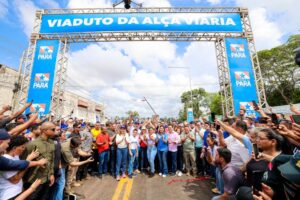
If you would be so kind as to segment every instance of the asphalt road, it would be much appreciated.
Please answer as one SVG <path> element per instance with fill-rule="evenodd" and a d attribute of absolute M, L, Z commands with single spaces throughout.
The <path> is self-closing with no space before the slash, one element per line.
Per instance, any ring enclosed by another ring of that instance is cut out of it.
<path fill-rule="evenodd" d="M 101 179 L 93 177 L 92 179 L 84 181 L 81 187 L 74 188 L 76 193 L 83 194 L 85 198 L 83 199 L 92 200 L 173 200 L 177 199 L 181 200 L 196 200 L 194 199 L 209 200 L 213 195 L 210 190 L 214 185 L 213 180 L 209 179 L 205 179 L 202 177 L 196 178 L 184 176 L 180 177 L 169 177 L 163 178 L 156 174 L 154 178 L 149 178 L 145 175 L 139 175 L 132 179 L 126 178 L 122 178 L 119 182 L 114 179 L 110 176 L 105 176 Z"/>

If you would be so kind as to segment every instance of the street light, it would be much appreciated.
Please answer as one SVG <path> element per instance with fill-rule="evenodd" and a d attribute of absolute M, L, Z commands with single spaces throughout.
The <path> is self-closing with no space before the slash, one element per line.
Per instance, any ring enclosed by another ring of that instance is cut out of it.
<path fill-rule="evenodd" d="M 169 68 L 186 69 L 188 70 L 189 78 L 189 84 L 191 96 L 190 103 L 191 101 L 191 107 L 187 109 L 187 118 L 188 122 L 195 120 L 193 118 L 193 96 L 192 92 L 191 77 L 191 72 L 190 67 L 167 67 Z"/>
<path fill-rule="evenodd" d="M 192 97 L 193 97 L 192 93 L 191 78 L 191 72 L 190 67 L 169 67 L 167 68 L 178 69 L 184 69 L 188 70 L 189 78 L 189 84 L 191 95 L 191 99 L 190 100 L 192 105 Z"/>
<path fill-rule="evenodd" d="M 154 114 L 154 115 L 158 115 L 157 114 L 154 109 L 146 98 L 147 97 L 143 97 L 143 99 L 137 99 L 138 102 L 146 102 Z"/>
<path fill-rule="evenodd" d="M 151 105 L 146 98 L 145 96 L 142 101 L 146 101 L 146 102 L 151 109 L 156 116 L 157 114 Z"/>

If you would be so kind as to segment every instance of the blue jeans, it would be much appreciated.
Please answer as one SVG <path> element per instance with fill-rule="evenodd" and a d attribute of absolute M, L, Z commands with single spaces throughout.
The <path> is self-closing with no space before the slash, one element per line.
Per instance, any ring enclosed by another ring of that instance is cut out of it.
<path fill-rule="evenodd" d="M 222 193 L 224 193 L 224 185 L 221 173 L 221 171 L 220 167 L 216 167 L 216 188 Z"/>
<path fill-rule="evenodd" d="M 177 161 L 177 169 L 182 172 L 183 170 L 183 146 L 178 146 L 177 149 L 177 159 L 176 157 Z"/>
<path fill-rule="evenodd" d="M 133 171 L 133 167 L 136 159 L 136 150 L 134 149 L 135 150 L 131 150 L 132 154 L 132 156 L 129 155 L 130 159 L 129 163 L 128 172 L 129 175 L 132 175 Z"/>
<path fill-rule="evenodd" d="M 124 175 L 125 171 L 126 173 L 127 158 L 128 150 L 127 146 L 126 148 L 117 148 L 117 155 L 116 172 L 116 176 L 119 176 L 120 174 L 120 169 Z"/>
<path fill-rule="evenodd" d="M 144 147 L 140 147 L 139 152 L 140 168 L 142 170 L 147 168 L 148 167 L 147 152 L 147 147 L 143 148 Z"/>
<path fill-rule="evenodd" d="M 65 168 L 61 168 L 60 170 L 61 172 L 61 176 L 56 180 L 55 185 L 55 186 L 52 192 L 52 196 L 51 200 L 63 200 L 63 192 L 65 185 Z"/>
<path fill-rule="evenodd" d="M 108 164 L 109 154 L 109 150 L 106 150 L 100 153 L 99 154 L 99 173 L 100 175 L 108 173 L 107 172 Z"/>
<path fill-rule="evenodd" d="M 135 159 L 134 162 L 133 169 L 136 170 L 139 168 L 139 159 Z M 139 151 L 140 147 L 139 149 L 138 147 L 138 153 Z"/>
<path fill-rule="evenodd" d="M 159 167 L 160 168 L 159 172 L 165 175 L 169 174 L 168 173 L 167 158 L 167 151 L 158 151 Z"/>
<path fill-rule="evenodd" d="M 110 162 L 110 171 L 111 175 L 115 176 L 113 175 L 115 175 L 116 168 L 115 170 L 116 166 L 116 149 L 112 149 L 111 147 L 109 156 Z"/>
<path fill-rule="evenodd" d="M 177 152 L 170 152 L 171 156 L 172 164 L 172 173 L 174 173 L 175 174 L 177 170 Z"/>
<path fill-rule="evenodd" d="M 150 146 L 152 147 L 148 147 L 147 150 L 147 155 L 150 166 L 150 170 L 152 174 L 153 173 L 155 172 L 155 157 L 157 153 L 157 149 L 156 146 Z"/>

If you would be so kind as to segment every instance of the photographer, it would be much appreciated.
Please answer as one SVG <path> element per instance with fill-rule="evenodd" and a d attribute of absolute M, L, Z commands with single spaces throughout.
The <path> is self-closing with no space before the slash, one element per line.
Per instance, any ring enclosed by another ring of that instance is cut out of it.
<path fill-rule="evenodd" d="M 62 178 L 61 182 L 63 187 L 62 187 L 58 190 L 56 195 L 58 199 L 62 199 L 64 186 L 66 185 L 66 192 L 68 194 L 75 193 L 71 190 L 71 186 L 72 180 L 69 179 L 66 184 L 66 178 L 65 176 L 67 168 L 72 167 L 77 167 L 94 161 L 92 157 L 91 157 L 84 161 L 78 161 L 73 157 L 73 153 L 71 152 L 78 151 L 79 155 L 80 153 L 80 149 L 81 141 L 80 137 L 72 137 L 72 138 L 61 144 L 61 153 L 62 157 L 61 161 L 62 169 Z M 88 157 L 91 156 L 87 154 L 84 156 Z M 69 174 L 68 177 L 70 176 Z"/>

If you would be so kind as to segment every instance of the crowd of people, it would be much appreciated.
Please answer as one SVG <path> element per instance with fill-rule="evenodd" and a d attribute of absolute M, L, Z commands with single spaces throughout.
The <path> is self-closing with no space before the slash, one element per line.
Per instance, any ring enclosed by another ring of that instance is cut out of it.
<path fill-rule="evenodd" d="M 94 124 L 73 118 L 53 120 L 49 116 L 39 120 L 36 113 L 23 114 L 26 109 L 30 107 L 30 102 L 18 111 L 9 115 L 5 113 L 12 108 L 5 105 L 0 112 L 0 199 L 60 200 L 74 193 L 74 187 L 78 187 L 87 179 L 94 177 L 101 179 L 105 176 L 111 175 L 118 181 L 123 178 L 133 178 L 142 174 L 147 174 L 149 178 L 160 175 L 163 179 L 171 176 L 212 177 L 215 181 L 215 188 L 211 189 L 215 195 L 212 199 L 244 199 L 269 200 L 300 199 L 300 125 L 292 122 L 282 114 L 266 113 L 261 107 L 257 111 L 259 117 L 245 116 L 245 110 L 241 108 L 238 115 L 233 117 L 228 116 L 222 120 L 217 119 L 210 122 L 207 118 L 200 118 L 190 122 L 166 121 L 155 117 L 151 119 L 135 119 L 131 118 L 121 121 L 113 121 L 102 124 L 98 122 Z M 300 114 L 293 105 L 290 109 L 296 114 Z"/>

